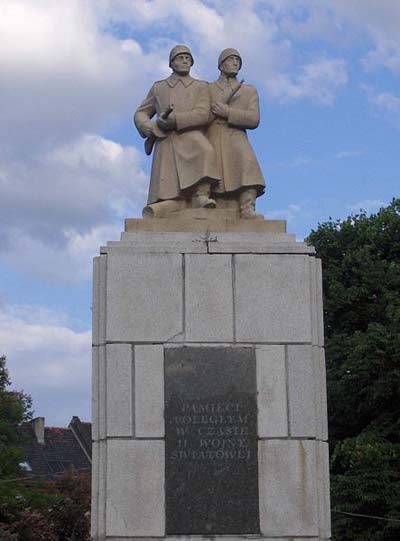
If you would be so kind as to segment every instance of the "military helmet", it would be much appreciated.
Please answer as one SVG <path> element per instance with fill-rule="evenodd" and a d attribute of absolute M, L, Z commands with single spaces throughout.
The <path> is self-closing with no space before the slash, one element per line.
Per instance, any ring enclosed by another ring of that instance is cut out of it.
<path fill-rule="evenodd" d="M 220 54 L 218 60 L 218 68 L 220 68 L 221 64 L 230 56 L 235 56 L 239 57 L 240 61 L 240 68 L 242 65 L 242 59 L 240 54 L 236 49 L 232 48 L 225 48 Z"/>
<path fill-rule="evenodd" d="M 194 64 L 194 60 L 192 54 L 190 50 L 187 46 L 183 45 L 177 45 L 171 49 L 169 56 L 169 66 L 170 68 L 173 60 L 177 55 L 185 53 L 190 55 L 192 61 L 192 65 Z"/>

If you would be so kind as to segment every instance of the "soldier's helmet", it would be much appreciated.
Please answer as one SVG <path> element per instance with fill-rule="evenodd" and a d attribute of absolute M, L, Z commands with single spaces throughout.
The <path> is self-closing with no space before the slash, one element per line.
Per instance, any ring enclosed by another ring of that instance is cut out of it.
<path fill-rule="evenodd" d="M 242 65 L 242 59 L 240 54 L 236 49 L 232 48 L 225 48 L 220 54 L 218 60 L 218 68 L 220 68 L 220 67 L 225 60 L 230 56 L 235 56 L 239 57 L 240 61 L 240 68 Z"/>
<path fill-rule="evenodd" d="M 191 58 L 191 65 L 195 64 L 194 63 L 193 55 L 188 47 L 184 45 L 177 45 L 171 49 L 169 56 L 169 67 L 173 67 L 171 65 L 173 60 L 177 55 L 185 53 L 185 54 L 189 54 Z"/>

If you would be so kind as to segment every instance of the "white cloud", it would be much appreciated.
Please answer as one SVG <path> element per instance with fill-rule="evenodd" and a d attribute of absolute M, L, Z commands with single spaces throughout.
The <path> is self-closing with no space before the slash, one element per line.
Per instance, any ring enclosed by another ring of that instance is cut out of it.
<path fill-rule="evenodd" d="M 49 425 L 56 424 L 66 425 L 74 414 L 84 419 L 89 419 L 90 403 L 90 369 L 91 331 L 76 332 L 63 323 L 65 316 L 53 313 L 41 307 L 23 306 L 0 306 L 0 354 L 5 354 L 12 381 L 12 388 L 23 390 L 32 396 L 34 401 L 33 405 L 36 415 L 46 415 Z"/>
<path fill-rule="evenodd" d="M 388 92 L 380 92 L 368 85 L 363 85 L 362 88 L 366 92 L 368 100 L 375 108 L 375 109 L 385 117 L 396 124 L 398 124 L 400 117 L 400 97 Z"/>
<path fill-rule="evenodd" d="M 20 269 L 28 269 L 32 273 L 48 279 L 77 282 L 90 276 L 90 259 L 98 250 L 99 245 L 110 239 L 116 239 L 123 226 L 123 217 L 138 216 L 145 203 L 148 180 L 141 167 L 141 154 L 133 147 L 126 147 L 99 136 L 83 135 L 76 140 L 45 153 L 31 156 L 25 163 L 5 162 L 0 167 L 0 250 L 3 260 Z"/>
<path fill-rule="evenodd" d="M 315 159 L 305 156 L 298 156 L 289 161 L 284 163 L 280 163 L 279 166 L 286 168 L 296 168 L 306 166 L 315 163 Z"/>
<path fill-rule="evenodd" d="M 380 199 L 376 199 L 372 200 L 368 199 L 369 200 L 363 200 L 348 206 L 349 209 L 353 212 L 360 212 L 360 210 L 364 210 L 365 212 L 369 213 L 377 211 L 382 207 L 383 207 L 387 204 L 386 203 Z"/>
<path fill-rule="evenodd" d="M 303 210 L 301 206 L 296 204 L 289 204 L 286 209 L 278 210 L 272 210 L 268 212 L 268 219 L 277 220 L 275 219 L 281 220 L 285 220 L 290 223 L 294 220 L 300 217 Z"/>
<path fill-rule="evenodd" d="M 400 97 L 399 97 L 387 92 L 378 93 L 370 94 L 369 98 L 370 102 L 387 112 L 390 113 L 400 114 Z"/>
<path fill-rule="evenodd" d="M 0 23 L 0 70 L 2 74 L 2 83 L 0 87 L 0 131 L 11 152 L 22 147 L 43 146 L 49 142 L 67 140 L 85 131 L 98 131 L 122 115 L 129 118 L 135 105 L 142 97 L 154 73 L 159 73 L 159 57 L 153 53 L 145 54 L 137 41 L 133 39 L 119 39 L 105 30 L 107 22 L 93 2 L 81 2 L 77 0 L 38 0 L 34 2 L 23 0 L 2 0 Z"/>
<path fill-rule="evenodd" d="M 354 149 L 356 150 L 346 150 L 340 151 L 335 154 L 335 157 L 340 160 L 345 159 L 353 158 L 354 157 L 358 157 L 366 153 L 362 150 L 358 150 Z"/>

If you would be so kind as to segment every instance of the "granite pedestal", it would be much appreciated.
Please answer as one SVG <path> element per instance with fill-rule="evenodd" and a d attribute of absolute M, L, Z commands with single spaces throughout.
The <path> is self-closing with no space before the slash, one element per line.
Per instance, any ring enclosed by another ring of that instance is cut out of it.
<path fill-rule="evenodd" d="M 238 222 L 207 220 L 207 212 L 199 213 L 193 231 L 182 217 L 180 227 L 187 231 L 169 231 L 167 220 L 130 220 L 120 242 L 108 242 L 94 262 L 93 336 L 93 465 L 92 536 L 96 541 L 159 538 L 215 537 L 225 540 L 259 537 L 268 541 L 321 540 L 330 539 L 330 520 L 326 393 L 322 314 L 321 267 L 312 248 L 285 233 L 285 222 L 246 221 L 242 230 Z"/>

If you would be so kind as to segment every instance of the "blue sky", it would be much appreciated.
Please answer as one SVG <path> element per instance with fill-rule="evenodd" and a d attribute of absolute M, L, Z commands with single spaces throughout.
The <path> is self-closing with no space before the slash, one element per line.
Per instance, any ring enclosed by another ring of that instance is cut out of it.
<path fill-rule="evenodd" d="M 289 230 L 301 239 L 329 217 L 342 218 L 362 208 L 372 213 L 399 195 L 400 117 L 400 4 L 398 0 L 66 0 L 0 0 L 0 8 L 0 312 L 0 352 L 7 355 L 13 386 L 32 394 L 36 415 L 45 416 L 47 425 L 66 425 L 73 415 L 90 419 L 91 261 L 102 243 L 119 238 L 125 217 L 138 217 L 145 203 L 150 163 L 143 151 L 143 142 L 132 125 L 132 113 L 149 89 L 153 81 L 168 75 L 168 50 L 178 42 L 190 45 L 195 59 L 192 75 L 209 80 L 217 78 L 216 59 L 225 46 L 239 49 L 244 60 L 240 77 L 258 88 L 263 122 L 250 136 L 267 182 L 267 194 L 258 201 L 258 210 L 271 219 L 287 219 Z"/>

